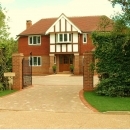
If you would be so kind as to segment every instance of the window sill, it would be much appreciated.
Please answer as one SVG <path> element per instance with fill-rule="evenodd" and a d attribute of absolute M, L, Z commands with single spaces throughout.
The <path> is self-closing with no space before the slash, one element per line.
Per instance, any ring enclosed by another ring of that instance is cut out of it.
<path fill-rule="evenodd" d="M 58 42 L 55 44 L 71 44 L 73 42 Z"/>
<path fill-rule="evenodd" d="M 32 67 L 41 67 L 43 65 L 37 65 L 39 66 L 35 65 L 32 65 Z"/>
<path fill-rule="evenodd" d="M 41 44 L 27 44 L 30 46 L 41 46 Z"/>

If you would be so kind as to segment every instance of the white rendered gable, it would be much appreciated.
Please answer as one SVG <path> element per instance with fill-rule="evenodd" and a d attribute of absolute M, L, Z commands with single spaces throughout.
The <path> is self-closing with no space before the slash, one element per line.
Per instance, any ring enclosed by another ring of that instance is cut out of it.
<path fill-rule="evenodd" d="M 78 31 L 76 32 L 81 33 L 81 30 L 77 27 L 63 14 L 61 14 L 61 15 L 53 24 L 45 33 L 46 35 L 53 32 L 61 32 L 74 31 Z"/>

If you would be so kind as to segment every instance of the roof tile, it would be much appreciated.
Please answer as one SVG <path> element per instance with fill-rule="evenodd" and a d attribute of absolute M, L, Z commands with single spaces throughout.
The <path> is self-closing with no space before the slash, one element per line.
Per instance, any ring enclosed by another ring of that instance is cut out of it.
<path fill-rule="evenodd" d="M 69 20 L 75 25 L 83 32 L 91 32 L 97 29 L 101 18 L 103 16 L 83 16 L 81 17 L 68 17 Z M 58 18 L 45 18 L 47 19 L 42 19 L 37 22 L 34 24 L 29 28 L 25 30 L 21 33 L 20 32 L 19 36 L 22 35 L 40 34 L 44 34 L 49 28 Z"/>

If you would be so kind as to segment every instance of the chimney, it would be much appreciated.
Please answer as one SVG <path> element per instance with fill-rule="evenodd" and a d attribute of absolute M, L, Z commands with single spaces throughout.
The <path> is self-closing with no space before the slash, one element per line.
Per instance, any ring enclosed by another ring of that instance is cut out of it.
<path fill-rule="evenodd" d="M 32 25 L 32 21 L 31 20 L 27 20 L 26 23 L 26 29 L 30 28 Z"/>

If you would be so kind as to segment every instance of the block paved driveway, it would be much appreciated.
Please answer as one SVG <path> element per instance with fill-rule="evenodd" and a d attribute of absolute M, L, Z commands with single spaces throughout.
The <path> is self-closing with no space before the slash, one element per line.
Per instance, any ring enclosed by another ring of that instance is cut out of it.
<path fill-rule="evenodd" d="M 83 77 L 81 76 L 74 76 L 66 74 L 67 75 L 57 74 L 56 75 L 40 76 L 34 76 L 33 79 L 33 87 L 28 88 L 18 92 L 12 94 L 5 97 L 0 98 L 0 128 L 130 128 L 130 115 L 126 114 L 104 114 L 96 112 L 94 112 L 85 106 L 84 105 L 79 98 L 79 91 L 82 89 L 83 85 Z"/>
<path fill-rule="evenodd" d="M 65 75 L 57 75 L 41 76 L 37 76 L 33 77 L 33 87 L 26 89 L 6 97 L 0 99 L 1 105 L 0 104 L 0 109 L 13 110 L 31 110 L 40 111 L 51 112 L 49 111 L 58 112 L 92 112 L 88 108 L 84 106 L 84 104 L 80 101 L 79 96 L 79 92 L 82 88 L 83 81 L 82 76 L 72 76 L 67 74 Z"/>

